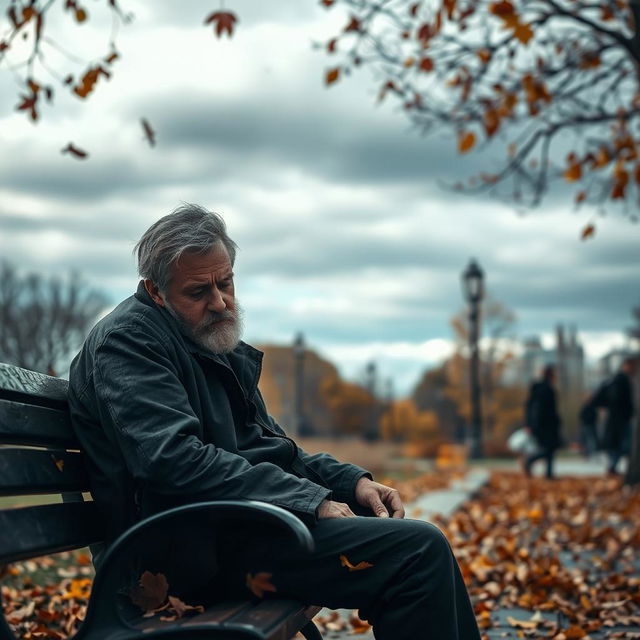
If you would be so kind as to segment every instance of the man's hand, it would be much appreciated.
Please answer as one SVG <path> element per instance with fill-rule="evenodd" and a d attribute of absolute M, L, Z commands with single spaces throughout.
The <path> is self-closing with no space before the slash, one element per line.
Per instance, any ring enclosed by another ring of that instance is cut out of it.
<path fill-rule="evenodd" d="M 383 517 L 404 518 L 405 512 L 398 491 L 394 489 L 373 481 L 365 477 L 361 477 L 356 485 L 355 496 L 357 501 L 361 506 L 368 507 L 372 510 L 377 517 Z"/>
<path fill-rule="evenodd" d="M 317 517 L 318 519 L 333 518 L 356 517 L 347 504 L 325 499 L 321 502 L 316 511 Z"/>

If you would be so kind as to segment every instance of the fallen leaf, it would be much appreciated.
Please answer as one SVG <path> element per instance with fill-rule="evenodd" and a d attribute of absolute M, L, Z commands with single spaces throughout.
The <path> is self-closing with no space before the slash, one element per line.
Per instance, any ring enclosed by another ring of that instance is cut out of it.
<path fill-rule="evenodd" d="M 204 607 L 201 605 L 192 606 L 185 603 L 183 601 L 176 597 L 169 595 L 168 597 L 169 603 L 171 607 L 175 612 L 178 618 L 182 617 L 187 613 L 200 613 L 204 612 Z"/>
<path fill-rule="evenodd" d="M 368 562 L 362 561 L 355 565 L 352 564 L 345 555 L 340 555 L 340 561 L 342 566 L 348 568 L 349 571 L 358 571 L 373 567 L 374 565 Z"/>
<path fill-rule="evenodd" d="M 246 578 L 246 585 L 251 592 L 259 598 L 264 598 L 264 591 L 272 592 L 276 592 L 277 590 L 275 586 L 270 581 L 272 574 L 265 572 L 260 572 L 255 574 L 247 573 Z"/>
<path fill-rule="evenodd" d="M 141 576 L 139 580 L 139 584 L 132 588 L 129 594 L 130 600 L 144 612 L 147 612 L 158 608 L 162 606 L 167 598 L 168 588 L 168 583 L 163 573 L 154 574 L 146 570 Z"/>

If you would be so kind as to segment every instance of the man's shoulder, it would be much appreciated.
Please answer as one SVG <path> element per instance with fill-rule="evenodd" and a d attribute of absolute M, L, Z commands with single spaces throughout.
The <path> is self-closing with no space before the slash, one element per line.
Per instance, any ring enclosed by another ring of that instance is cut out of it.
<path fill-rule="evenodd" d="M 121 302 L 111 311 L 98 321 L 91 331 L 85 343 L 97 348 L 111 333 L 122 331 L 148 330 L 155 326 L 159 326 L 159 315 L 150 307 L 142 303 L 134 296 L 130 296 Z"/>

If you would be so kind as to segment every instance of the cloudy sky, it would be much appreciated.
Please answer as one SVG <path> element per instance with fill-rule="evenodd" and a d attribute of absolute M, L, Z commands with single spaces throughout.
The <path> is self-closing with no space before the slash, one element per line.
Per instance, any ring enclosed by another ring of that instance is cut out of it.
<path fill-rule="evenodd" d="M 598 221 L 596 239 L 581 243 L 578 233 L 590 219 L 589 211 L 573 212 L 570 195 L 556 194 L 540 209 L 520 216 L 508 204 L 451 193 L 440 185 L 489 166 L 491 155 L 458 156 L 450 134 L 423 140 L 391 104 L 376 105 L 377 86 L 367 71 L 326 89 L 322 75 L 333 62 L 311 44 L 331 38 L 346 22 L 339 10 L 325 11 L 315 0 L 270 2 L 227 0 L 226 6 L 241 16 L 234 39 L 217 40 L 202 19 L 219 4 L 194 0 L 120 1 L 136 18 L 117 33 L 118 60 L 110 81 L 101 80 L 87 102 L 57 91 L 54 107 L 43 107 L 41 121 L 35 126 L 15 111 L 17 86 L 5 64 L 0 70 L 0 255 L 24 269 L 52 273 L 78 269 L 92 285 L 103 290 L 115 304 L 134 290 L 137 281 L 131 250 L 144 229 L 182 201 L 200 203 L 223 214 L 240 249 L 237 262 L 237 293 L 246 310 L 246 338 L 252 342 L 287 343 L 301 329 L 310 345 L 336 362 L 346 376 L 359 377 L 367 360 L 375 359 L 383 376 L 394 376 L 397 391 L 408 391 L 422 369 L 444 358 L 451 350 L 450 317 L 462 307 L 460 273 L 473 255 L 485 268 L 490 293 L 517 313 L 519 336 L 536 334 L 549 339 L 557 322 L 576 323 L 590 358 L 625 343 L 623 331 L 631 323 L 630 308 L 640 303 L 640 227 L 617 215 Z M 111 17 L 101 3 L 87 3 L 90 20 L 79 27 L 57 5 L 50 14 L 50 36 L 86 61 L 108 55 Z M 147 117 L 157 132 L 157 146 L 151 150 L 143 140 L 139 117 Z M 90 159 L 82 162 L 59 152 L 70 141 L 90 152 Z M 49 48 L 47 62 L 65 73 L 74 65 Z"/>

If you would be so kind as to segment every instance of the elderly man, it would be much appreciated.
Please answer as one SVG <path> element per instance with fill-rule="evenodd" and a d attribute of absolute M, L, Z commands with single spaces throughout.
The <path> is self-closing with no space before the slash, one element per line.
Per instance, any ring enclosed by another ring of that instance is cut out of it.
<path fill-rule="evenodd" d="M 316 550 L 307 557 L 286 551 L 266 553 L 259 546 L 243 549 L 243 559 L 253 552 L 263 571 L 270 571 L 278 595 L 289 595 L 310 604 L 356 608 L 372 622 L 377 639 L 418 638 L 477 640 L 480 636 L 461 574 L 446 539 L 434 525 L 406 519 L 398 492 L 374 481 L 366 469 L 339 462 L 327 454 L 309 455 L 292 441 L 268 414 L 258 387 L 262 353 L 240 340 L 243 316 L 235 295 L 233 266 L 236 248 L 219 216 L 195 205 L 184 205 L 149 227 L 136 246 L 141 281 L 135 294 L 121 303 L 93 329 L 70 369 L 70 402 L 74 428 L 88 456 L 93 497 L 104 513 L 109 541 L 140 518 L 179 504 L 216 499 L 253 499 L 277 505 L 297 515 L 311 530 Z M 185 531 L 185 547 L 204 550 L 207 541 Z M 365 562 L 372 566 L 363 571 L 349 571 L 340 556 L 354 564 Z M 365 510 L 371 517 L 358 517 L 353 512 Z"/>

